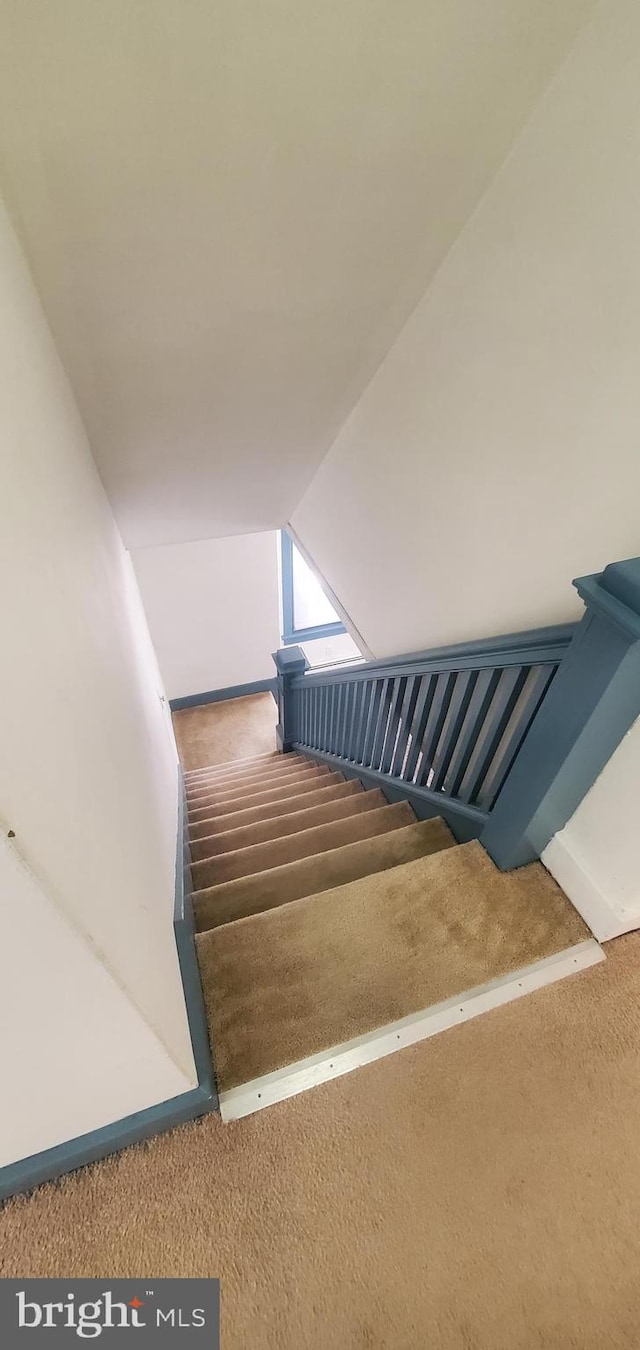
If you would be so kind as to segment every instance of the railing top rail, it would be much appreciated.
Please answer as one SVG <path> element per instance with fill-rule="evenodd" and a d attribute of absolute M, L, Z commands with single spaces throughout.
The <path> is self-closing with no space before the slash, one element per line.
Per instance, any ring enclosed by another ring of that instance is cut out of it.
<path fill-rule="evenodd" d="M 399 676 L 515 665 L 555 664 L 561 661 L 579 625 L 572 623 L 552 626 L 437 648 L 422 652 L 402 655 L 333 670 L 318 672 L 309 671 L 293 680 L 293 687 L 361 681 L 377 677 Z"/>

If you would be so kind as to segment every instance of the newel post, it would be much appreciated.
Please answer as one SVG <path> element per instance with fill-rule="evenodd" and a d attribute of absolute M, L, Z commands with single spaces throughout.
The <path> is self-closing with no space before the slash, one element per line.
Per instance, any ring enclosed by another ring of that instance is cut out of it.
<path fill-rule="evenodd" d="M 295 700 L 291 682 L 298 676 L 304 674 L 308 664 L 306 657 L 300 648 L 295 645 L 277 650 L 273 655 L 277 673 L 278 724 L 276 728 L 277 748 L 280 753 L 288 753 L 298 738 L 295 722 Z"/>
<path fill-rule="evenodd" d="M 510 869 L 533 861 L 566 823 L 640 713 L 640 557 L 607 565 L 602 573 L 580 578 L 573 582 L 587 609 L 540 711 L 506 781 L 480 840 L 500 869 Z"/>

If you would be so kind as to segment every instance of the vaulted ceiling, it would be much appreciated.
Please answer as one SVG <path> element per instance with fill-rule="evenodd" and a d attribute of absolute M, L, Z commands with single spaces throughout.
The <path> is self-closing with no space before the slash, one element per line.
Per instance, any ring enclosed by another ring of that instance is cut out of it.
<path fill-rule="evenodd" d="M 0 177 L 126 543 L 136 547 L 279 526 L 290 515 L 339 428 L 465 222 L 593 6 L 590 0 L 54 0 L 0 0 Z"/>

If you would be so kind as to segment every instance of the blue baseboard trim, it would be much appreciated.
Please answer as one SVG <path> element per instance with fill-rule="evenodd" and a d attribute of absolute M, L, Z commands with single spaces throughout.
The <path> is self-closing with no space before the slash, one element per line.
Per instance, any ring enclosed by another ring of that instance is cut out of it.
<path fill-rule="evenodd" d="M 226 701 L 263 692 L 270 692 L 276 698 L 276 680 L 271 678 L 200 693 L 169 700 L 171 711 L 178 711 L 220 701 Z"/>
<path fill-rule="evenodd" d="M 345 777 L 358 779 L 368 789 L 381 788 L 390 803 L 408 801 L 419 819 L 429 819 L 439 816 L 443 818 L 460 844 L 479 838 L 486 826 L 489 818 L 487 813 L 479 809 L 447 798 L 426 788 L 419 787 L 379 771 L 368 769 L 333 754 L 312 749 L 301 743 L 294 743 L 292 748 L 298 753 L 311 761 L 328 766 L 342 773 Z"/>
<path fill-rule="evenodd" d="M 178 839 L 174 912 L 174 930 L 199 1086 L 187 1092 L 37 1154 L 0 1168 L 0 1202 L 104 1158 L 109 1155 L 213 1111 L 219 1107 L 194 939 L 195 929 L 190 894 L 190 858 L 187 840 L 184 783 L 180 769 L 178 815 Z"/>
<path fill-rule="evenodd" d="M 176 881 L 174 911 L 174 929 L 194 1057 L 198 1077 L 199 1089 L 206 1092 L 210 1110 L 218 1110 L 218 1100 L 212 1054 L 210 1046 L 205 1006 L 195 945 L 195 926 L 192 903 L 191 856 L 188 835 L 186 791 L 182 769 L 179 765 L 178 847 L 176 865 Z"/>
<path fill-rule="evenodd" d="M 0 1169 L 0 1203 L 19 1193 L 29 1192 L 40 1185 L 102 1159 L 131 1145 L 142 1141 L 209 1112 L 212 1108 L 210 1098 L 206 1091 L 198 1087 L 189 1092 L 147 1109 L 133 1114 L 111 1124 Z"/>

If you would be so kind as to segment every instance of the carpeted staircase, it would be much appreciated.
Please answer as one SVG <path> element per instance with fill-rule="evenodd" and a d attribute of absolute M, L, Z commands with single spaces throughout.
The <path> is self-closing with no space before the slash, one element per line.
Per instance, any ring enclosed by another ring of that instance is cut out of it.
<path fill-rule="evenodd" d="M 389 806 L 381 790 L 365 792 L 359 782 L 315 766 L 295 754 L 247 762 L 247 768 L 206 770 L 187 777 L 187 796 L 190 827 L 196 927 L 199 932 L 320 892 L 454 845 L 455 840 L 440 818 L 419 823 L 407 802 Z"/>
<path fill-rule="evenodd" d="M 439 1030 L 453 1022 L 445 1001 L 454 999 L 457 1020 L 506 1000 L 501 986 L 513 976 L 515 995 L 556 978 L 570 948 L 574 967 L 601 957 L 581 919 L 540 863 L 511 874 L 499 873 L 477 842 L 459 845 L 441 818 L 418 821 L 408 803 L 389 804 L 383 794 L 295 754 L 268 754 L 185 773 L 197 947 L 223 1115 L 241 1115 Z M 433 1028 L 416 1032 L 416 1018 L 432 1017 Z"/>

